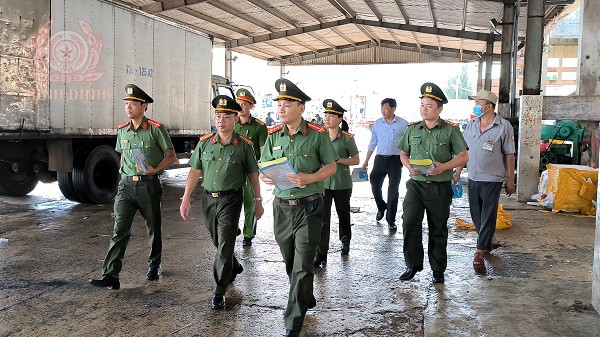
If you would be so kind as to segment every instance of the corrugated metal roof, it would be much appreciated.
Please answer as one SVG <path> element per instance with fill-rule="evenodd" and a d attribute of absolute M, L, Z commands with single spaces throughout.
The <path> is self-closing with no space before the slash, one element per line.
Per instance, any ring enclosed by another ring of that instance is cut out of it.
<path fill-rule="evenodd" d="M 478 53 L 483 54 L 486 49 L 486 39 L 491 36 L 495 39 L 494 54 L 500 54 L 500 34 L 491 30 L 490 19 L 502 20 L 503 7 L 506 0 L 185 0 L 171 1 L 149 0 L 114 0 L 179 23 L 213 36 L 217 44 L 223 44 L 238 52 L 274 62 L 313 62 L 386 63 L 396 59 L 407 63 L 411 58 L 413 62 L 442 61 L 463 61 Z M 574 0 L 549 0 L 553 5 L 547 5 L 545 22 L 549 27 Z M 527 6 L 520 8 L 519 33 L 522 38 L 525 34 Z"/>

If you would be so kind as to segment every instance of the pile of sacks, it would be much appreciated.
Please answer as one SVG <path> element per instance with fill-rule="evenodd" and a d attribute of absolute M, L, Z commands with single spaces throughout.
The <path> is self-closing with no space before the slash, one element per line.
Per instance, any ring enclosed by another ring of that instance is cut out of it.
<path fill-rule="evenodd" d="M 586 166 L 576 165 L 547 164 L 547 170 L 542 173 L 538 187 L 539 193 L 532 196 L 532 199 L 536 201 L 529 204 L 538 205 L 551 208 L 553 212 L 558 212 L 562 211 L 571 212 L 579 212 L 585 215 L 593 215 L 596 211 L 595 205 L 597 197 L 598 175 L 598 169 L 591 168 Z"/>

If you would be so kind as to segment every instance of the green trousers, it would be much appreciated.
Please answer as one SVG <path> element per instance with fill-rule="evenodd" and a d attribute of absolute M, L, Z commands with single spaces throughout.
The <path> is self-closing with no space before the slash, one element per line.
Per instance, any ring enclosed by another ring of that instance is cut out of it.
<path fill-rule="evenodd" d="M 453 194 L 450 181 L 444 182 L 425 182 L 409 179 L 406 184 L 407 190 L 403 203 L 403 232 L 404 240 L 403 249 L 406 266 L 410 268 L 423 265 L 424 251 L 422 240 L 422 224 L 425 211 L 427 214 L 428 232 L 428 257 L 432 271 L 445 272 L 447 265 L 447 245 L 448 231 L 447 224 Z"/>
<path fill-rule="evenodd" d="M 209 195 L 205 206 L 206 227 L 210 233 L 213 244 L 217 249 L 215 256 L 213 267 L 213 273 L 216 286 L 214 293 L 222 295 L 224 294 L 230 282 L 232 271 L 242 267 L 234 255 L 235 242 L 238 229 L 238 225 L 243 199 L 242 192 L 230 195 L 214 198 Z"/>
<path fill-rule="evenodd" d="M 314 263 L 314 258 L 321 234 L 323 213 L 323 199 L 321 198 L 305 204 L 294 206 L 281 203 L 277 197 L 273 202 L 274 218 L 274 234 L 284 260 L 288 277 L 290 282 L 289 296 L 285 314 L 285 329 L 300 331 L 303 325 L 304 319 L 310 300 L 313 295 Z"/>
<path fill-rule="evenodd" d="M 148 260 L 149 267 L 158 267 L 161 262 L 162 241 L 161 236 L 161 204 L 163 192 L 162 184 L 159 179 L 140 181 L 128 181 L 124 177 L 119 183 L 118 188 L 118 192 L 114 202 L 114 209 L 115 221 L 113 233 L 103 267 L 103 275 L 111 275 L 118 278 L 122 267 L 122 263 L 127 245 L 131 235 L 131 228 L 135 214 L 139 210 L 145 221 L 149 243 L 151 247 L 151 251 Z"/>
<path fill-rule="evenodd" d="M 244 209 L 244 223 L 243 232 L 244 238 L 254 238 L 256 234 L 256 226 L 254 210 L 255 203 L 253 190 L 248 180 L 244 190 L 244 197 L 243 201 Z"/>

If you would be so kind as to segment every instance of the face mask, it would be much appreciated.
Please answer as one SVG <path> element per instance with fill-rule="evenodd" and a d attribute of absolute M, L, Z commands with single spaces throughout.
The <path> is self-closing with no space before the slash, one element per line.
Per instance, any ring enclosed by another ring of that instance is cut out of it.
<path fill-rule="evenodd" d="M 478 105 L 475 105 L 473 108 L 473 113 L 476 117 L 480 117 L 485 113 L 482 111 L 482 107 Z"/>

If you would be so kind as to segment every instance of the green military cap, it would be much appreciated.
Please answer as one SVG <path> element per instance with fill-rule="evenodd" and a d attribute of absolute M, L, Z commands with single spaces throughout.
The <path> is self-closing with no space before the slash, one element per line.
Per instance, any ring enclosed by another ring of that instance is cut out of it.
<path fill-rule="evenodd" d="M 334 114 L 341 116 L 343 116 L 343 113 L 347 111 L 338 104 L 335 100 L 331 99 L 325 99 L 323 102 L 323 106 L 325 109 L 325 113 L 329 113 Z"/>
<path fill-rule="evenodd" d="M 232 98 L 226 95 L 217 95 L 212 101 L 212 105 L 215 109 L 215 113 L 219 113 L 236 114 L 242 110 L 239 104 Z"/>
<path fill-rule="evenodd" d="M 275 83 L 275 87 L 279 94 L 278 94 L 274 100 L 292 100 L 301 102 L 303 104 L 312 99 L 308 96 L 301 90 L 292 82 L 286 79 L 280 78 Z"/>
<path fill-rule="evenodd" d="M 128 84 L 125 86 L 126 96 L 122 99 L 125 100 L 132 100 L 139 101 L 143 103 L 153 103 L 153 99 L 141 89 L 135 85 L 133 84 Z"/>
<path fill-rule="evenodd" d="M 241 88 L 236 91 L 236 98 L 239 100 L 243 100 L 248 102 L 252 104 L 256 104 L 256 101 L 252 94 L 251 94 L 249 90 L 242 88 Z"/>
<path fill-rule="evenodd" d="M 444 93 L 440 88 L 440 87 L 435 84 L 431 82 L 425 82 L 421 87 L 421 95 L 423 95 L 419 98 L 428 97 L 441 102 L 444 104 L 448 103 L 448 99 L 446 97 Z"/>

